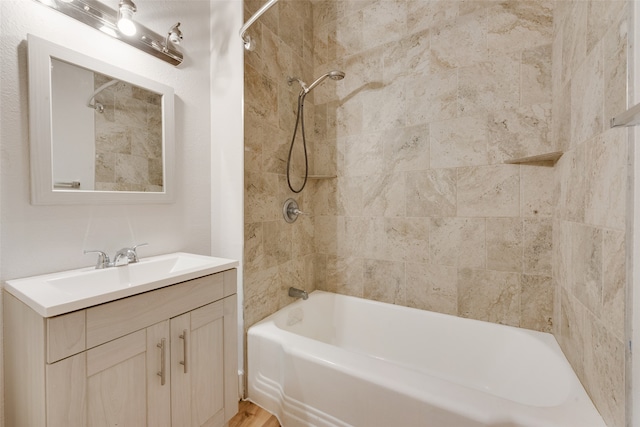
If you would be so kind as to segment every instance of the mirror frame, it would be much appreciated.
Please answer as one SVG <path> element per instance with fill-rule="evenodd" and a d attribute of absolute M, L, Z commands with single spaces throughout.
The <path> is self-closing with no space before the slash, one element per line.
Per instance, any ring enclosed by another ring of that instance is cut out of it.
<path fill-rule="evenodd" d="M 86 55 L 28 34 L 29 113 L 31 182 L 31 203 L 35 205 L 96 204 L 127 204 L 174 203 L 175 171 L 175 146 L 174 93 L 173 88 Z M 51 74 L 52 58 L 56 59 L 112 77 L 152 91 L 162 95 L 163 175 L 163 192 L 108 191 L 78 190 L 54 190 L 52 168 L 52 151 L 53 147 L 52 134 Z"/>

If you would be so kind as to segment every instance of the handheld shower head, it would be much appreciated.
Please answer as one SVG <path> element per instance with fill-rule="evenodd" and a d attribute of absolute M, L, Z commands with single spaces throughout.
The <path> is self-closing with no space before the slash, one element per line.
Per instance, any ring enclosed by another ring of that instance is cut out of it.
<path fill-rule="evenodd" d="M 334 70 L 325 74 L 317 79 L 311 84 L 306 88 L 303 87 L 304 93 L 306 94 L 316 87 L 317 86 L 328 77 L 329 77 L 333 80 L 341 80 L 345 77 L 345 73 L 341 71 L 335 70 Z"/>
<path fill-rule="evenodd" d="M 341 80 L 345 77 L 345 73 L 341 71 L 337 70 L 333 70 L 328 73 L 329 77 L 333 80 Z"/>

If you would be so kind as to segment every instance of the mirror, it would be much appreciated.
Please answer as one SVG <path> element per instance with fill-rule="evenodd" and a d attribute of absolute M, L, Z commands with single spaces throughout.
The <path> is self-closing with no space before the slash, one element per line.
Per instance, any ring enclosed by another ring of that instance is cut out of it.
<path fill-rule="evenodd" d="M 29 85 L 31 149 L 32 204 L 169 203 L 173 201 L 174 145 L 173 89 L 112 65 L 33 36 L 29 34 Z"/>

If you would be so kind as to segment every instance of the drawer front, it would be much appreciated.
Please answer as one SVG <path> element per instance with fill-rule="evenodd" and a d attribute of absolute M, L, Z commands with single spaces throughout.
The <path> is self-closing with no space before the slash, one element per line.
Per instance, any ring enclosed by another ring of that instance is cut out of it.
<path fill-rule="evenodd" d="M 86 309 L 86 347 L 90 348 L 152 325 L 156 323 L 192 310 L 209 303 L 222 299 L 225 295 L 224 276 L 230 273 L 236 274 L 234 269 L 229 271 L 203 277 L 134 296 L 93 307 Z"/>
<path fill-rule="evenodd" d="M 85 318 L 86 309 L 77 311 L 46 319 L 47 347 L 47 362 L 51 363 L 81 352 L 86 349 L 86 338 L 85 329 L 86 325 Z"/>

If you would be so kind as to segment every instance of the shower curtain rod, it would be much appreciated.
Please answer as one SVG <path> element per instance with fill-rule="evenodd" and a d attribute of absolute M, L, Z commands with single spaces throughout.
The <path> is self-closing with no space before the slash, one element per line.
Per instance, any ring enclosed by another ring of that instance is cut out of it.
<path fill-rule="evenodd" d="M 255 21 L 279 0 L 268 0 L 256 13 L 252 15 L 246 23 L 241 28 L 239 33 L 244 43 L 245 50 L 253 50 L 255 47 L 251 38 L 251 37 L 245 34 L 249 28 Z"/>

